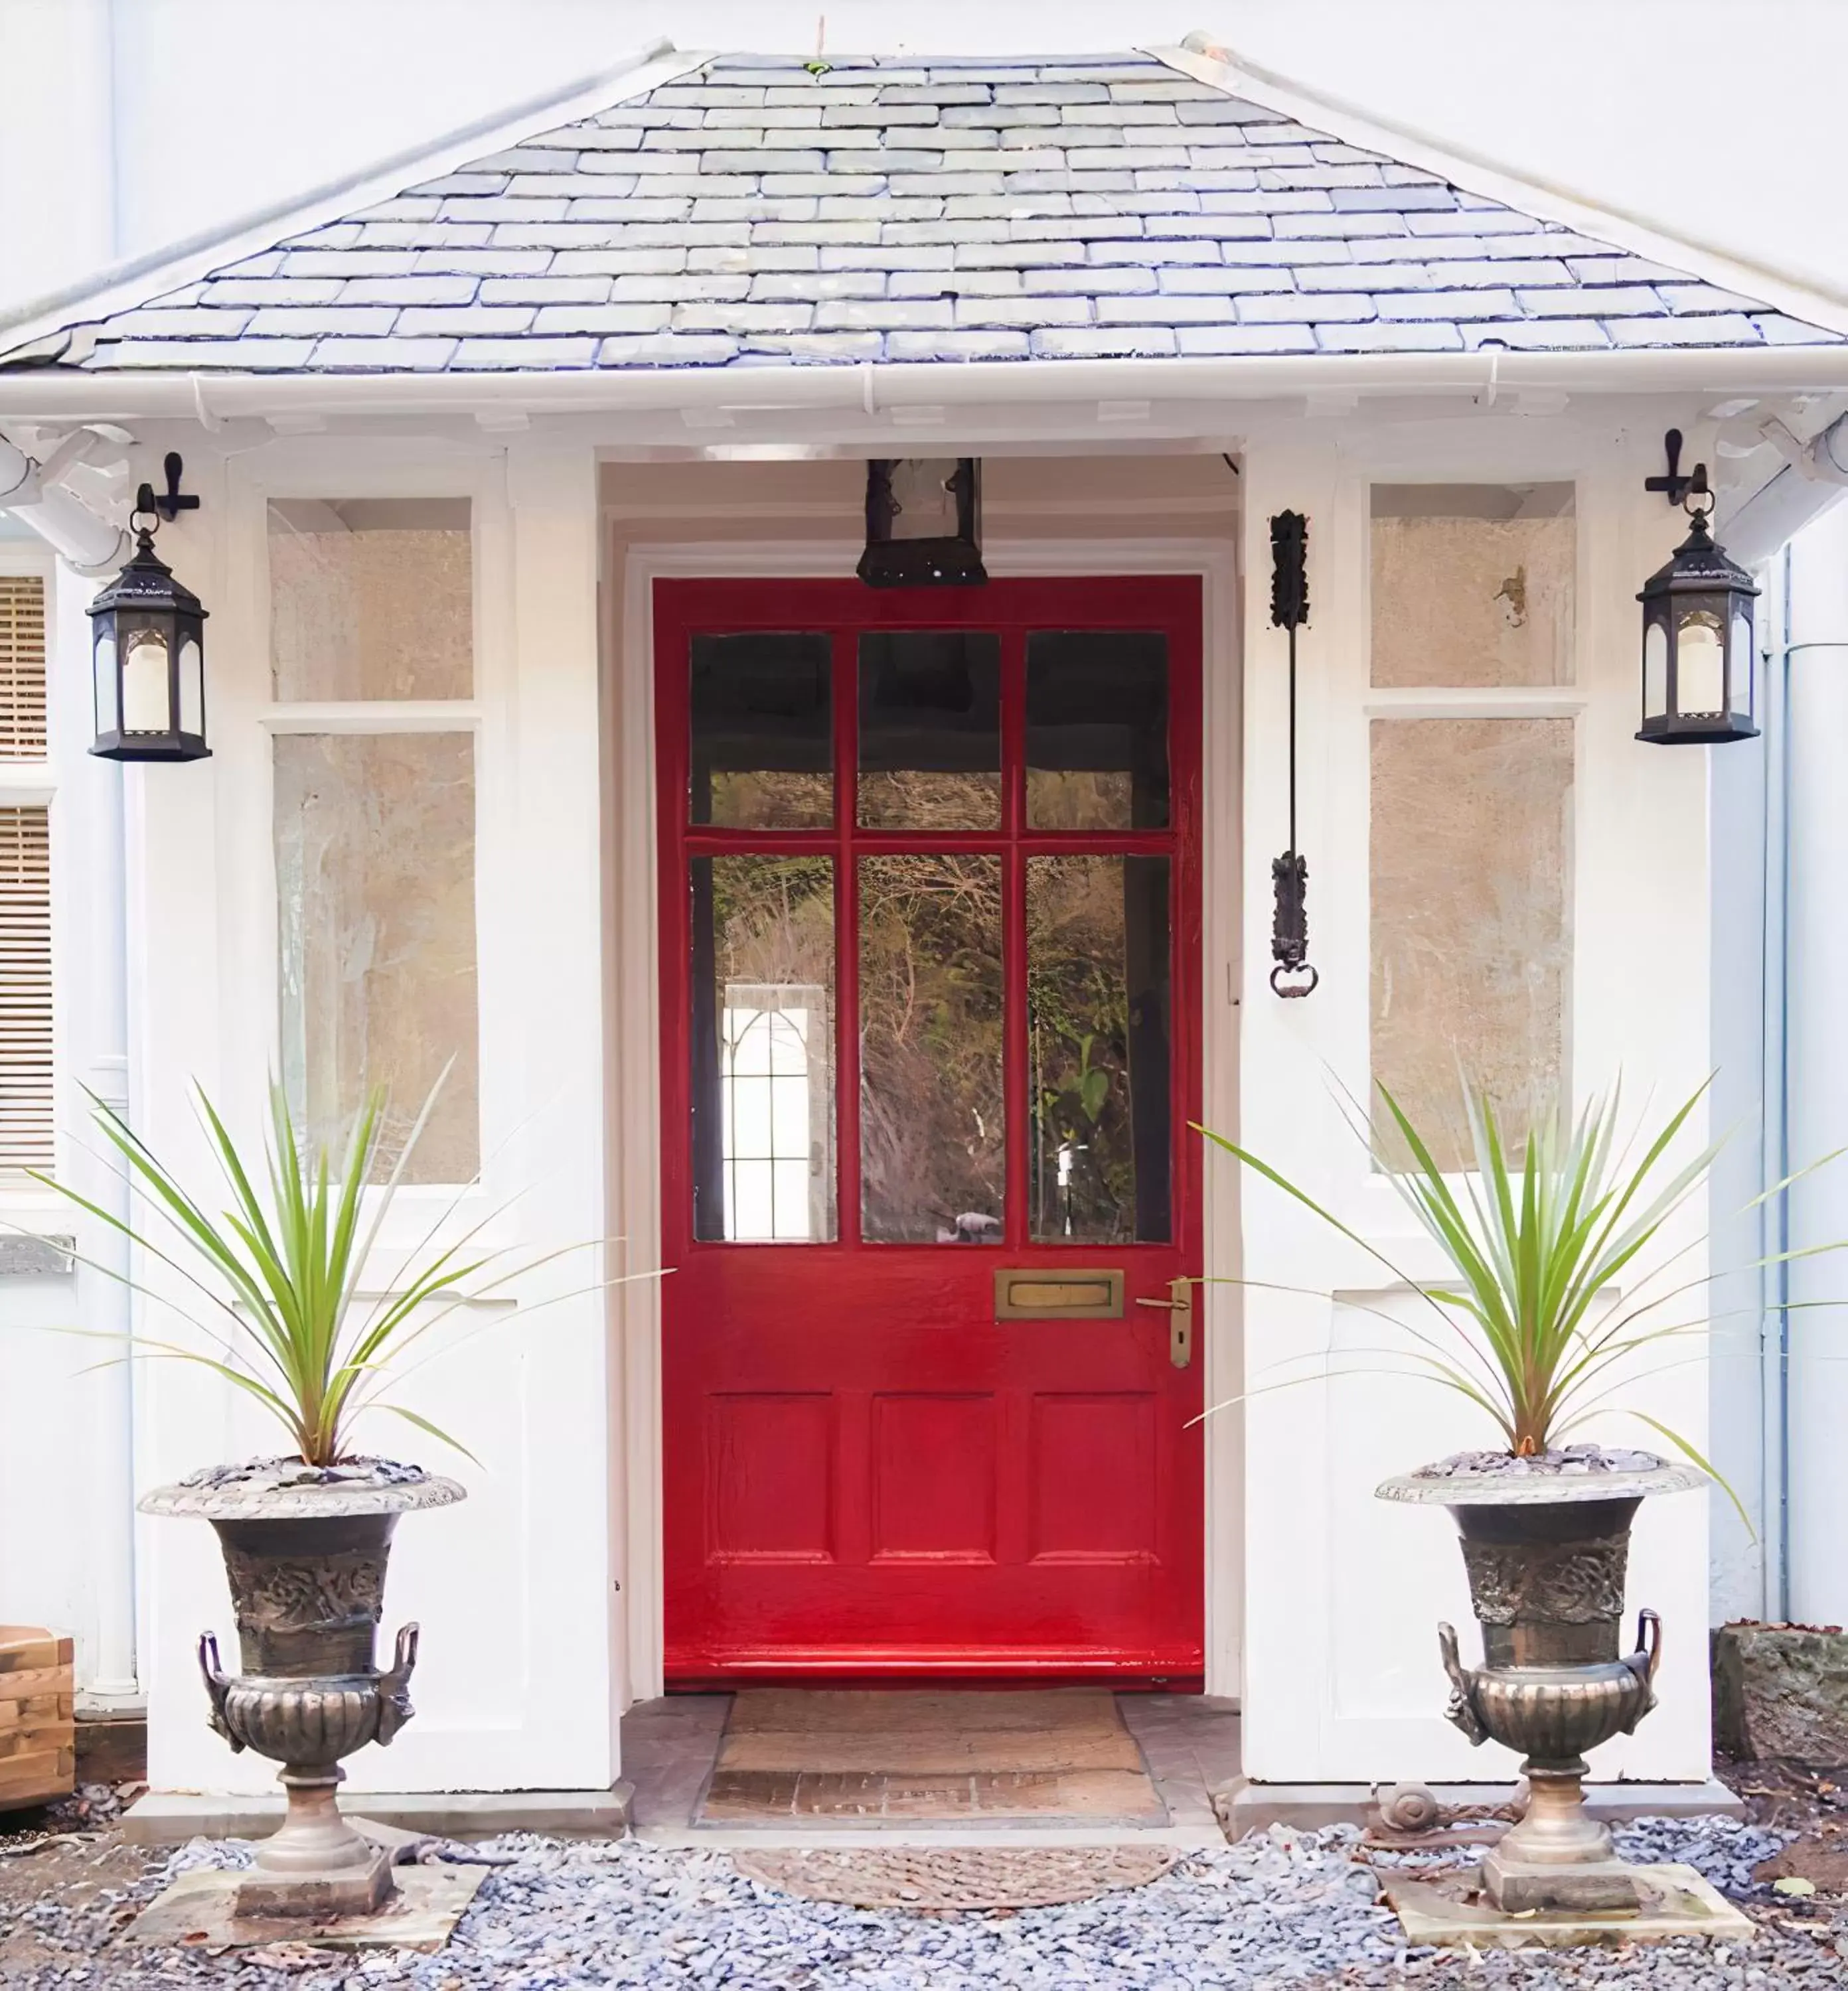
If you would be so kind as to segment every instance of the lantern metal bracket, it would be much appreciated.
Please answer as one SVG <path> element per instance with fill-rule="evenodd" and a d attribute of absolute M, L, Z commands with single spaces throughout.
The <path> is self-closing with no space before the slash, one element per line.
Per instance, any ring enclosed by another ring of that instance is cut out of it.
<path fill-rule="evenodd" d="M 1672 428 L 1666 431 L 1663 440 L 1666 467 L 1666 474 L 1646 477 L 1643 485 L 1646 492 L 1663 494 L 1672 506 L 1682 506 L 1690 492 L 1704 492 L 1707 489 L 1705 465 L 1697 464 L 1692 473 L 1682 473 L 1679 465 L 1684 439 L 1680 430 Z"/>
<path fill-rule="evenodd" d="M 138 513 L 155 512 L 168 522 L 172 522 L 181 512 L 199 509 L 201 500 L 196 494 L 182 494 L 180 486 L 183 474 L 183 459 L 178 451 L 166 454 L 162 465 L 166 487 L 164 492 L 157 492 L 150 484 L 142 483 L 138 492 L 136 509 Z"/>

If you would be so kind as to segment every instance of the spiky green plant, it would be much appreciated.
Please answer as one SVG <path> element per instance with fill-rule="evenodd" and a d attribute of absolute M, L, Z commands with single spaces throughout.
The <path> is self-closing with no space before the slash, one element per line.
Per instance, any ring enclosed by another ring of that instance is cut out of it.
<path fill-rule="evenodd" d="M 1606 1315 L 1599 1298 L 1659 1238 L 1670 1218 L 1703 1180 L 1720 1144 L 1678 1162 L 1669 1153 L 1707 1089 L 1703 1084 L 1672 1114 L 1641 1149 L 1622 1142 L 1619 1094 L 1594 1099 L 1572 1120 L 1553 1101 L 1535 1111 L 1520 1142 L 1510 1142 L 1484 1091 L 1466 1084 L 1463 1094 L 1474 1169 L 1448 1177 L 1425 1139 L 1387 1087 L 1379 1087 L 1386 1115 L 1377 1127 L 1353 1111 L 1349 1119 L 1398 1194 L 1449 1262 L 1455 1277 L 1434 1285 L 1414 1279 L 1260 1156 L 1203 1127 L 1206 1138 L 1294 1198 L 1424 1298 L 1443 1324 L 1438 1333 L 1412 1327 L 1417 1371 L 1465 1397 L 1492 1418 L 1511 1453 L 1524 1457 L 1547 1452 L 1588 1418 L 1607 1411 L 1618 1377 L 1644 1349 L 1674 1336 L 1704 1332 L 1706 1320 L 1662 1322 L 1655 1310 L 1705 1282 L 1659 1285 L 1688 1244 L 1632 1276 L 1630 1304 Z M 1713 1469 L 1687 1441 L 1653 1416 L 1629 1410 L 1707 1472 Z M 1394 1135 L 1411 1161 L 1397 1159 Z"/>
<path fill-rule="evenodd" d="M 382 1089 L 369 1092 L 350 1124 L 337 1166 L 326 1144 L 312 1142 L 294 1125 L 284 1088 L 272 1081 L 262 1169 L 254 1172 L 203 1091 L 195 1092 L 202 1125 L 229 1195 L 228 1207 L 213 1216 L 118 1115 L 91 1094 L 95 1125 L 120 1158 L 136 1197 L 165 1224 L 159 1238 L 42 1173 L 34 1176 L 179 1276 L 206 1308 L 195 1312 L 132 1279 L 127 1282 L 175 1309 L 219 1349 L 214 1356 L 175 1342 L 138 1334 L 118 1359 L 139 1353 L 203 1365 L 254 1401 L 281 1424 L 305 1463 L 325 1466 L 347 1458 L 353 1421 L 369 1409 L 387 1411 L 471 1457 L 450 1435 L 387 1393 L 410 1346 L 465 1299 L 480 1298 L 516 1275 L 511 1270 L 464 1293 L 461 1286 L 505 1254 L 473 1249 L 480 1224 L 457 1242 L 437 1247 L 428 1237 L 385 1297 L 360 1305 L 361 1277 L 437 1095 L 434 1088 L 384 1180 L 376 1184 L 385 1131 L 387 1098 Z"/>

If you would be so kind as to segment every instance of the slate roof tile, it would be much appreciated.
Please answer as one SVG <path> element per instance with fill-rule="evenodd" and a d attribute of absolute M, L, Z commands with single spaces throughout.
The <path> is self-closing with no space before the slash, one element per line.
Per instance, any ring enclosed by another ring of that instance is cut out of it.
<path fill-rule="evenodd" d="M 720 57 L 699 73 L 468 163 L 104 321 L 74 362 L 90 368 L 395 372 L 699 367 L 1220 354 L 1826 344 L 1838 335 L 1202 84 L 1150 56 L 1105 54 L 1092 58 L 840 59 L 816 75 L 798 57 Z"/>

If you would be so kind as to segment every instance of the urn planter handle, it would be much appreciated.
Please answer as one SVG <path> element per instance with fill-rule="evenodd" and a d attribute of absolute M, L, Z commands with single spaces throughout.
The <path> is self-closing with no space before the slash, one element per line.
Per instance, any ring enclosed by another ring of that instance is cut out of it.
<path fill-rule="evenodd" d="M 1660 1664 L 1662 1646 L 1661 1620 L 1658 1613 L 1646 1607 L 1639 1611 L 1638 1629 L 1638 1657 L 1645 1660 L 1642 1674 L 1646 1681 L 1652 1683 Z"/>
<path fill-rule="evenodd" d="M 229 1744 L 233 1752 L 241 1752 L 246 1745 L 243 1739 L 235 1733 L 226 1717 L 226 1703 L 230 1683 L 222 1669 L 222 1661 L 215 1633 L 209 1630 L 201 1633 L 197 1647 L 198 1661 L 210 1703 L 209 1724 L 212 1729 Z"/>
<path fill-rule="evenodd" d="M 1624 1724 L 1622 1732 L 1632 1734 L 1639 1722 L 1658 1704 L 1652 1684 L 1662 1659 L 1661 1618 L 1654 1610 L 1645 1608 L 1639 1612 L 1637 1635 L 1637 1650 L 1626 1658 L 1625 1663 L 1635 1676 L 1644 1690 L 1632 1718 Z"/>
<path fill-rule="evenodd" d="M 1465 1734 L 1473 1746 L 1479 1746 L 1488 1738 L 1488 1731 L 1475 1700 L 1473 1674 L 1462 1663 L 1456 1631 L 1450 1623 L 1441 1622 L 1438 1631 L 1445 1668 L 1452 1681 L 1453 1690 L 1445 1717 Z"/>
<path fill-rule="evenodd" d="M 378 1679 L 377 1726 L 376 1740 L 380 1746 L 386 1746 L 414 1712 L 408 1693 L 409 1680 L 416 1663 L 420 1634 L 419 1625 L 415 1621 L 402 1626 L 396 1635 L 393 1665 Z"/>

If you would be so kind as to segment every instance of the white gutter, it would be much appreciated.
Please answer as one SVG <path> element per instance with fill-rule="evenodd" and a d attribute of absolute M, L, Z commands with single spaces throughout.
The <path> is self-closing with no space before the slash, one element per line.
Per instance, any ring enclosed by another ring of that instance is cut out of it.
<path fill-rule="evenodd" d="M 1764 395 L 1848 391 L 1848 342 L 1819 346 L 1471 352 L 849 364 L 734 368 L 591 369 L 493 373 L 265 373 L 0 367 L 0 418 L 70 422 L 155 418 L 190 420 L 283 414 L 459 415 L 487 410 L 562 414 L 651 412 L 721 407 L 761 414 L 838 409 L 863 420 L 903 407 L 1000 407 L 1133 399 L 1158 402 L 1275 400 L 1336 391 L 1371 396 L 1431 394 L 1484 397 L 1492 382 L 1498 400 L 1527 390 L 1593 393 Z"/>

